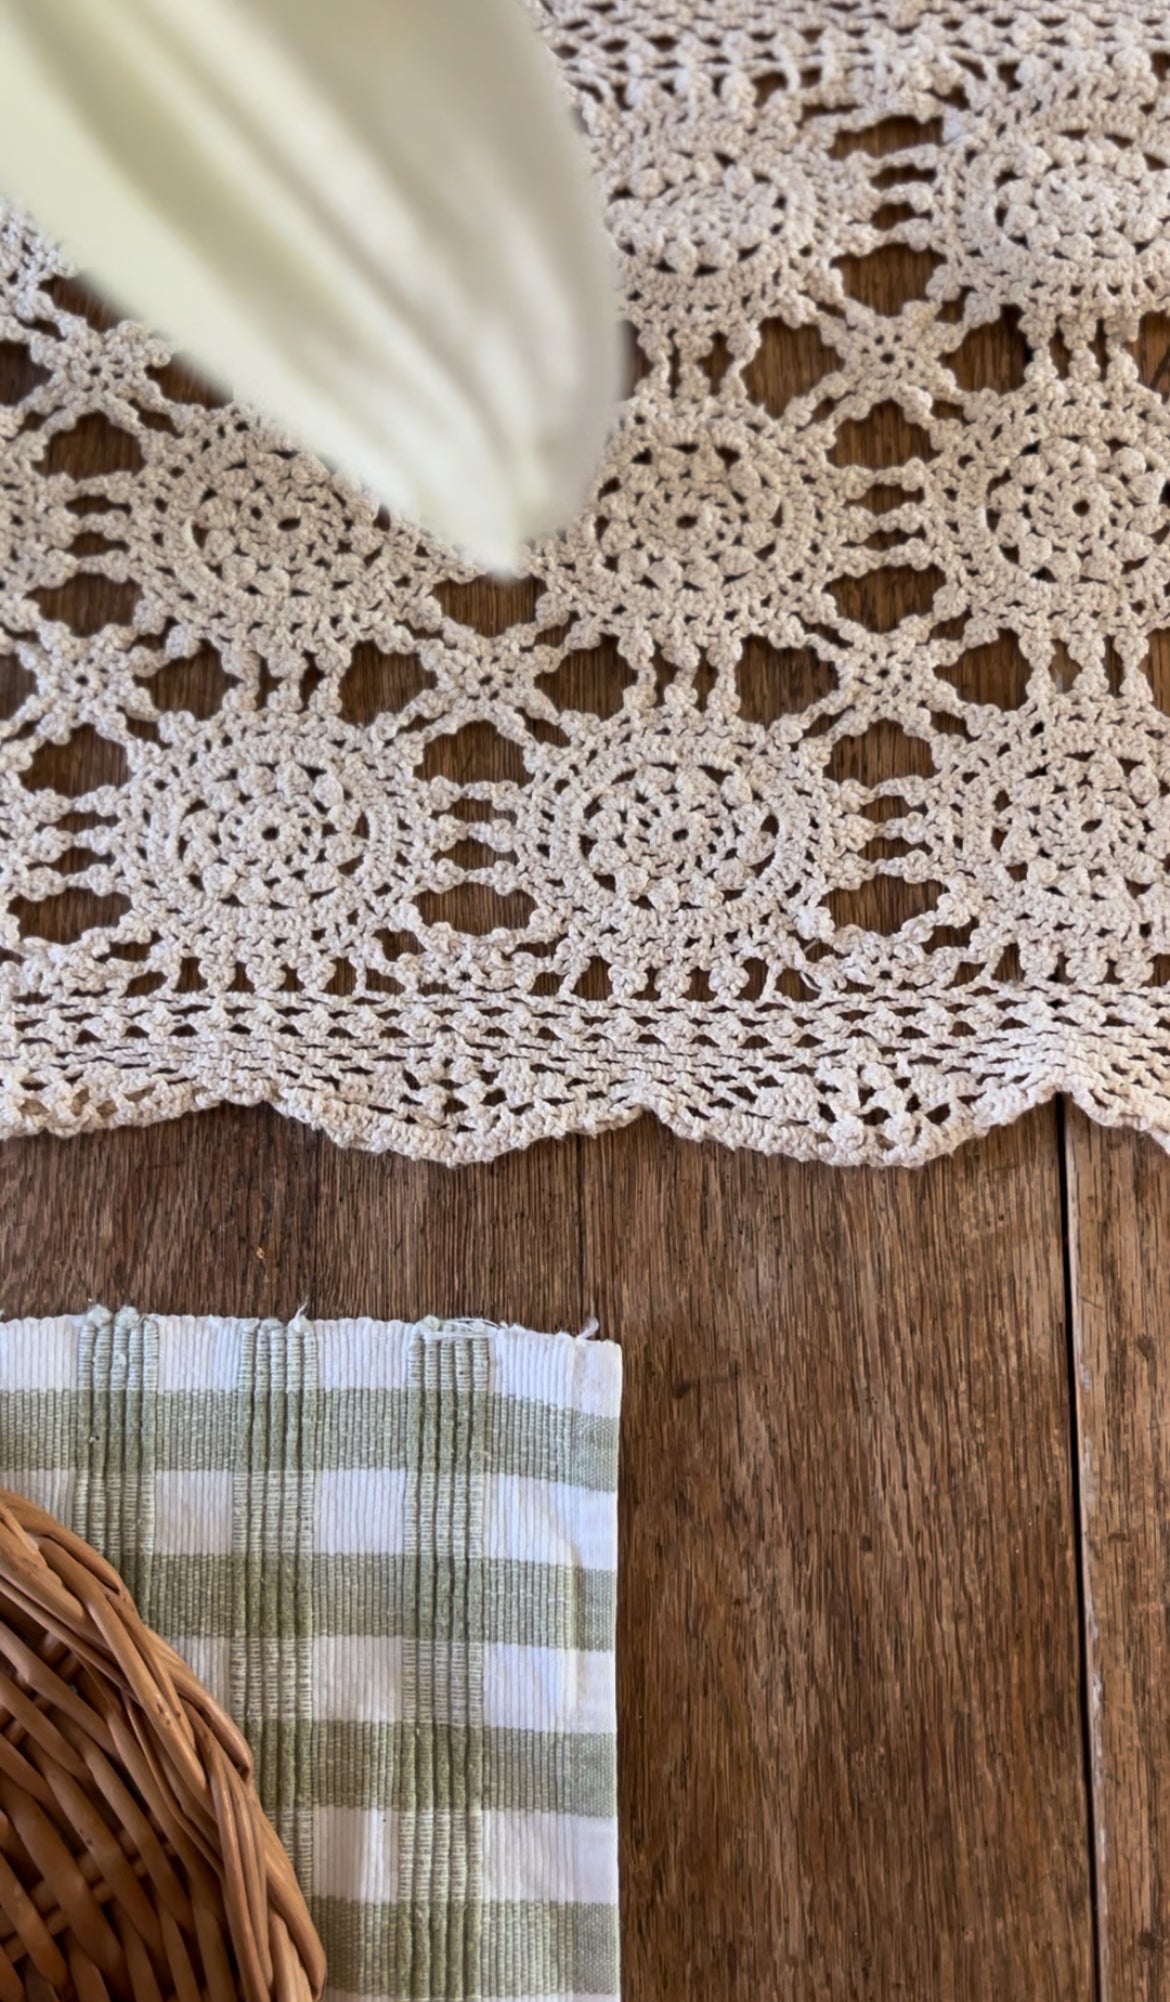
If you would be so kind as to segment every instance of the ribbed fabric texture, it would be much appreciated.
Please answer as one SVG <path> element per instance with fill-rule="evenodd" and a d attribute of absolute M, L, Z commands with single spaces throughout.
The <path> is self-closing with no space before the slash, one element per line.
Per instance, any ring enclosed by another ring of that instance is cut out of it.
<path fill-rule="evenodd" d="M 148 1621 L 182 1651 L 248 1735 L 262 1797 L 290 1851 L 326 1946 L 331 1995 L 528 2001 L 618 1994 L 615 1686 L 616 1504 L 620 1354 L 611 1344 L 472 1323 L 258 1322 L 153 1318 L 126 1311 L 0 1325 L 0 1482 L 40 1501 L 96 1545 L 122 1571 Z"/>

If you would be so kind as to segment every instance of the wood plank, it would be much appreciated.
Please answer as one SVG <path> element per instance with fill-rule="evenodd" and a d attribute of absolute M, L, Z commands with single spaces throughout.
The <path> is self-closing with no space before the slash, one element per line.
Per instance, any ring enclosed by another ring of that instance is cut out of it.
<path fill-rule="evenodd" d="M 487 1165 L 463 1170 L 343 1150 L 323 1142 L 318 1208 L 316 1305 L 320 1315 L 362 1314 L 413 1319 L 423 1314 L 474 1315 L 545 1329 L 579 1330 L 591 1311 L 582 1271 L 579 1162 L 583 1141 L 547 1142 Z"/>
<path fill-rule="evenodd" d="M 579 1329 L 589 1315 L 581 1266 L 578 1142 L 548 1143 L 466 1172 L 341 1149 L 269 1109 L 226 1108 L 143 1130 L 124 1129 L 62 1141 L 46 1136 L 0 1143 L 0 1314 L 48 1314 L 128 1301 L 150 1311 L 291 1316 L 301 1306 L 324 1317 L 364 1314 L 387 1317 L 479 1314 L 541 1328 Z"/>
<path fill-rule="evenodd" d="M 890 1996 L 1077 1998 L 1090 1993 L 1088 1879 L 1081 1769 L 1054 1118 L 1050 1111 L 920 1174 L 846 1174 L 682 1144 L 648 1121 L 598 1142 L 550 1145 L 463 1173 L 342 1151 L 268 1112 L 231 1110 L 144 1131 L 0 1147 L 0 1303 L 7 1312 L 51 1312 L 103 1296 L 167 1310 L 408 1314 L 474 1312 L 572 1328 L 594 1309 L 624 1341 L 627 1368 L 620 1650 L 627 1997 L 716 1998 Z"/>
<path fill-rule="evenodd" d="M 1135 1133 L 1104 1129 L 1070 1108 L 1067 1125 L 1070 1256 L 1087 1645 L 1091 1711 L 1101 2002 L 1165 2002 L 1170 1993 L 1170 1293 L 1170 1159 L 1150 1140 Z"/>
<path fill-rule="evenodd" d="M 113 1307 L 128 1302 L 149 1311 L 291 1316 L 313 1296 L 318 1135 L 268 1109 L 227 1108 L 140 1130 L 125 1128 L 62 1140 L 44 1135 L 0 1144 L 0 1314 L 40 1315 L 82 1310 L 94 1300 Z"/>
<path fill-rule="evenodd" d="M 1093 1992 L 1056 1118 L 1051 1108 L 920 1173 L 835 1171 L 669 1142 L 647 1121 L 583 1151 L 585 1264 L 604 1327 L 621 1333 L 626 1361 L 619 1652 L 626 2002 L 788 2002 L 904 1997 L 942 2002 L 1072 2002 Z"/>

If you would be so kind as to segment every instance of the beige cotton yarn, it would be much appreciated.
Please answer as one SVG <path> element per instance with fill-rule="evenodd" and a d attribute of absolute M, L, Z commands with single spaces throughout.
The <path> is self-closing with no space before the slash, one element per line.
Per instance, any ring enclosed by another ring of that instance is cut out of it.
<path fill-rule="evenodd" d="M 1170 424 L 1165 377 L 1138 367 L 1170 303 L 1170 25 L 1155 4 L 698 0 L 552 0 L 536 10 L 588 130 L 642 366 L 581 519 L 533 551 L 500 631 L 472 623 L 469 572 L 235 407 L 208 409 L 172 394 L 158 341 L 126 322 L 100 331 L 63 303 L 54 251 L 14 214 L 1 236 L 0 339 L 27 355 L 28 391 L 0 415 L 0 620 L 12 694 L 0 732 L 0 1124 L 6 1132 L 150 1120 L 222 1100 L 271 1101 L 345 1142 L 458 1162 L 653 1112 L 680 1133 L 843 1162 L 918 1162 L 1064 1089 L 1096 1116 L 1170 1136 L 1170 723 L 1158 701 L 1151 649 L 1170 622 Z M 78 633 L 52 611 L 77 572 L 125 587 L 115 623 Z M 848 747 L 881 726 L 909 748 L 899 775 L 869 784 L 849 775 Z M 117 470 L 80 478 L 59 441 L 95 418 L 118 435 Z M 850 894 L 883 877 L 905 887 L 909 914 L 887 932 L 853 921 Z M 105 782 L 76 797 L 43 778 L 95 735 L 110 747 Z M 977 663 L 993 643 L 1016 661 L 1014 688 L 982 700 Z M 217 700 L 184 707 L 179 662 L 214 660 Z M 101 921 L 68 936 L 61 896 L 90 890 Z M 875 616 L 872 578 L 901 572 L 900 616 Z M 354 714 L 355 660 L 371 662 L 375 698 Z M 612 666 L 607 700 L 580 669 L 600 648 Z M 792 354 L 787 375 L 761 365 L 762 341 Z M 900 291 L 876 281 L 894 245 Z"/>

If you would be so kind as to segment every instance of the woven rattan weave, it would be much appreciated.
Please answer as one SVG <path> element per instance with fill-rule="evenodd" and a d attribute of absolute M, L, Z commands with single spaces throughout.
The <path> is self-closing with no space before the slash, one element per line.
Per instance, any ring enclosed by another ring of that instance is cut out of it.
<path fill-rule="evenodd" d="M 123 1582 L 94 1550 L 29 1501 L 0 1489 L 0 2002 L 61 1997 L 66 2002 L 219 2002 L 236 1995 L 255 2002 L 310 2002 L 324 1986 L 324 1957 L 289 1862 L 253 1791 L 248 1747 L 184 1662 L 143 1623 Z"/>

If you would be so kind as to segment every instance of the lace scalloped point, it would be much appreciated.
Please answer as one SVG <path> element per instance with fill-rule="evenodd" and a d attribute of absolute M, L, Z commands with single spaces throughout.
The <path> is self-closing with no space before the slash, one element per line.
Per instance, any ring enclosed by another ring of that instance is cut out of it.
<path fill-rule="evenodd" d="M 636 378 L 587 509 L 571 532 L 533 550 L 526 578 L 494 592 L 234 406 L 210 407 L 142 329 L 85 318 L 52 250 L 13 214 L 0 237 L 0 353 L 12 399 L 0 418 L 0 1124 L 8 1131 L 146 1121 L 220 1101 L 271 1101 L 344 1141 L 458 1162 L 653 1112 L 682 1134 L 839 1161 L 922 1161 L 1064 1089 L 1097 1117 L 1170 1133 L 1170 362 L 1170 24 L 1154 4 L 774 5 L 744 0 L 550 0 L 538 13 L 586 121 L 621 261 Z"/>

